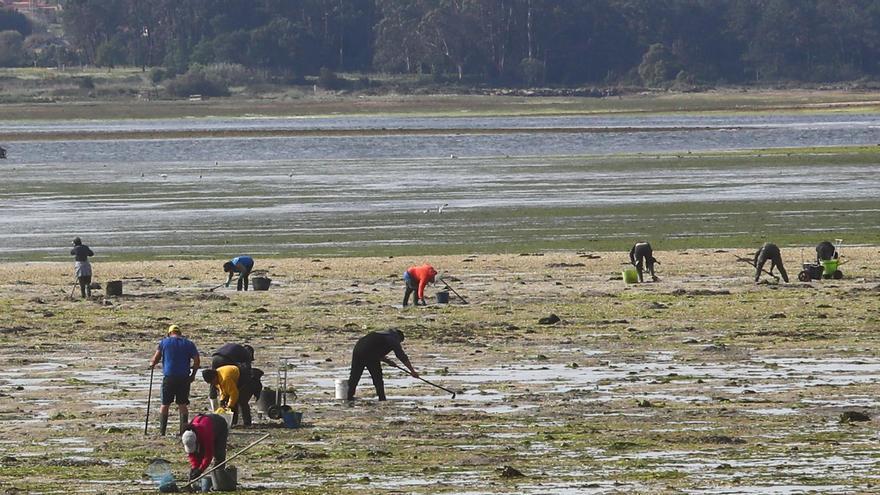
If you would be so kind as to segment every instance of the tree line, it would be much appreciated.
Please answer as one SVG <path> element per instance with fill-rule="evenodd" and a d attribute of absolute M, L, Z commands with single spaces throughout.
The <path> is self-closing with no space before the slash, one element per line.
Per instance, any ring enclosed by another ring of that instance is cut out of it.
<path fill-rule="evenodd" d="M 429 74 L 441 80 L 472 84 L 555 85 L 615 84 L 626 83 L 661 86 L 677 82 L 715 84 L 784 81 L 834 81 L 876 77 L 880 72 L 880 3 L 876 0 L 274 0 L 59 0 L 62 36 L 59 40 L 18 14 L 0 10 L 0 65 L 34 65 L 85 64 L 102 66 L 129 65 L 166 68 L 170 73 L 183 73 L 194 65 L 233 64 L 292 79 L 322 71 Z"/>

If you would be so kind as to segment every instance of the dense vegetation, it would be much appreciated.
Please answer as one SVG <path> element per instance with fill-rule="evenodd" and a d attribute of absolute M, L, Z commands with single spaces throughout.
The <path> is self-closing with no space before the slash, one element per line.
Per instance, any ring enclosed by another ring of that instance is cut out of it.
<path fill-rule="evenodd" d="M 332 84 L 332 72 L 374 72 L 430 74 L 441 80 L 458 80 L 470 83 L 537 85 L 566 85 L 631 83 L 657 87 L 672 84 L 852 80 L 880 76 L 880 3 L 875 0 L 301 0 L 60 0 L 61 39 L 52 37 L 17 14 L 0 11 L 0 66 L 69 64 L 163 66 L 168 74 L 183 73 L 194 65 L 229 64 L 287 80 L 318 74 L 323 67 Z"/>

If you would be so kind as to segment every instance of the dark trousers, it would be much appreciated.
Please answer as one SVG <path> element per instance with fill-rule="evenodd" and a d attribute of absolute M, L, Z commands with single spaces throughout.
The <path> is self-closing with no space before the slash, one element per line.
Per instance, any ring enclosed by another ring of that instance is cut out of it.
<path fill-rule="evenodd" d="M 769 271 L 772 274 L 774 268 L 777 268 L 783 280 L 787 283 L 790 282 L 779 253 L 772 253 L 768 256 L 762 251 L 759 255 L 756 264 L 756 274 L 755 281 L 757 282 L 760 278 L 761 273 L 764 266 L 767 261 L 771 261 L 771 265 Z"/>
<path fill-rule="evenodd" d="M 222 416 L 215 414 L 210 414 L 209 416 L 212 422 L 215 443 L 214 448 L 214 455 L 215 465 L 218 465 L 226 460 L 228 437 L 228 426 L 226 421 Z"/>
<path fill-rule="evenodd" d="M 653 279 L 655 277 L 654 268 L 654 261 L 652 247 L 648 244 L 640 244 L 635 246 L 633 253 L 633 256 L 636 261 L 635 267 L 636 267 L 638 274 L 639 282 L 643 282 L 643 270 L 646 266 Z"/>
<path fill-rule="evenodd" d="M 353 400 L 357 386 L 364 370 L 366 368 L 369 372 L 379 400 L 384 401 L 386 400 L 381 363 L 378 359 L 371 359 L 358 353 L 356 349 L 352 356 L 352 361 L 348 385 L 347 400 Z"/>
<path fill-rule="evenodd" d="M 249 403 L 251 399 L 258 397 L 262 387 L 259 381 L 253 380 L 250 374 L 250 369 L 241 369 L 242 375 L 239 380 L 238 384 L 239 394 L 238 404 L 233 413 L 232 424 L 237 424 L 240 416 L 244 425 L 248 426 L 252 424 L 252 415 Z"/>
<path fill-rule="evenodd" d="M 90 286 L 92 277 L 90 276 L 84 276 L 78 277 L 78 282 L 81 290 L 81 294 L 82 298 L 91 297 L 91 288 Z"/>
<path fill-rule="evenodd" d="M 237 291 L 248 291 L 249 281 L 249 273 L 240 273 L 237 283 Z"/>
<path fill-rule="evenodd" d="M 410 295 L 413 294 L 413 304 L 415 304 L 419 301 L 417 300 L 418 295 L 413 293 L 417 291 L 417 283 L 412 277 L 405 274 L 404 278 L 405 284 L 405 292 L 403 302 L 403 306 L 407 306 Z"/>

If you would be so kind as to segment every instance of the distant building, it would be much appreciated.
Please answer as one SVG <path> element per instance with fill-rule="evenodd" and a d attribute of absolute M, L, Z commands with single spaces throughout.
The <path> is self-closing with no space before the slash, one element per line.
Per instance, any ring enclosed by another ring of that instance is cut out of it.
<path fill-rule="evenodd" d="M 0 0 L 0 5 L 5 7 L 25 14 L 60 10 L 60 6 L 56 1 L 40 0 Z"/>

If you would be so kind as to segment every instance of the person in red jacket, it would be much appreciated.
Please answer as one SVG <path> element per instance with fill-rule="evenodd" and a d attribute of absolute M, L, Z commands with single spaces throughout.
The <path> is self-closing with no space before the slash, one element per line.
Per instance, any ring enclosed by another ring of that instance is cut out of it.
<path fill-rule="evenodd" d="M 189 424 L 181 437 L 184 448 L 188 455 L 191 466 L 189 480 L 193 480 L 206 471 L 213 459 L 216 466 L 224 462 L 226 457 L 228 434 L 228 426 L 226 420 L 218 414 L 199 414 Z"/>
<path fill-rule="evenodd" d="M 402 306 L 407 307 L 410 294 L 415 293 L 413 304 L 417 306 L 420 300 L 423 306 L 426 305 L 424 297 L 424 289 L 427 283 L 433 283 L 438 273 L 430 264 L 425 264 L 420 266 L 413 266 L 407 269 L 403 276 L 405 284 L 405 293 Z"/>

